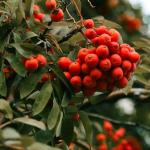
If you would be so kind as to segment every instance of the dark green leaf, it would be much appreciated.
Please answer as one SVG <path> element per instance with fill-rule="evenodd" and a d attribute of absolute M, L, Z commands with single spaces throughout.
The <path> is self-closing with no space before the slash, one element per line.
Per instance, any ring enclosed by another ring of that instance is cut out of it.
<path fill-rule="evenodd" d="M 4 72 L 0 72 L 0 95 L 5 97 L 7 94 L 7 88 L 4 74 L 2 73 Z"/>

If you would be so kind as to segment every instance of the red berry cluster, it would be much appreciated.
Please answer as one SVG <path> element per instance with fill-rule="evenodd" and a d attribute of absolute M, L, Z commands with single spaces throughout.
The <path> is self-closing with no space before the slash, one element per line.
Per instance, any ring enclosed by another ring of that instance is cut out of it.
<path fill-rule="evenodd" d="M 134 145 L 130 144 L 132 143 L 128 141 L 129 140 L 125 138 L 125 132 L 126 134 L 125 128 L 120 128 L 116 130 L 114 129 L 112 124 L 108 121 L 104 121 L 103 126 L 103 128 L 104 132 L 102 133 L 97 134 L 96 138 L 99 144 L 98 150 L 108 150 L 107 141 L 113 141 L 113 145 L 116 145 L 114 146 L 113 146 L 112 150 L 135 150 L 134 147 L 135 149 Z"/>
<path fill-rule="evenodd" d="M 56 0 L 46 0 L 45 5 L 45 7 L 49 10 L 51 10 L 50 17 L 52 21 L 57 22 L 61 21 L 64 17 L 64 14 L 62 10 L 63 9 L 57 8 L 57 4 Z M 34 12 L 33 14 L 36 22 L 42 22 L 45 16 L 45 14 L 40 12 L 40 7 L 38 5 L 34 5 L 34 9 L 33 7 Z"/>
<path fill-rule="evenodd" d="M 36 57 L 32 57 L 28 59 L 25 59 L 24 62 L 23 62 L 26 69 L 32 71 L 36 70 L 40 67 L 38 66 L 45 67 L 47 63 L 47 61 L 46 57 L 41 54 L 37 55 Z"/>
<path fill-rule="evenodd" d="M 85 34 L 86 38 L 88 38 L 92 43 L 93 47 L 91 48 L 81 48 L 78 53 L 77 58 L 75 62 L 73 62 L 67 57 L 63 57 L 59 59 L 58 63 L 59 67 L 63 70 L 65 75 L 75 90 L 76 91 L 83 91 L 83 92 L 85 96 L 89 96 L 93 95 L 96 90 L 101 91 L 112 90 L 117 87 L 118 88 L 124 88 L 128 83 L 128 81 L 135 70 L 137 65 L 137 63 L 140 59 L 140 55 L 136 52 L 134 48 L 133 48 L 127 44 L 119 44 L 120 33 L 117 30 L 113 29 L 109 29 L 105 26 L 101 26 L 97 28 L 94 28 L 94 23 L 92 19 L 89 19 L 84 21 L 84 25 L 86 29 Z"/>

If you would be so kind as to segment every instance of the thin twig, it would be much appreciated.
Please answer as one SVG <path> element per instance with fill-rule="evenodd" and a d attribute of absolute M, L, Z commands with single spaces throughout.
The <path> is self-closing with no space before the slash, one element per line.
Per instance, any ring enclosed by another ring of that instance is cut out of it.
<path fill-rule="evenodd" d="M 90 0 L 87 0 L 89 4 L 92 8 L 95 8 L 97 6 L 94 6 Z"/>

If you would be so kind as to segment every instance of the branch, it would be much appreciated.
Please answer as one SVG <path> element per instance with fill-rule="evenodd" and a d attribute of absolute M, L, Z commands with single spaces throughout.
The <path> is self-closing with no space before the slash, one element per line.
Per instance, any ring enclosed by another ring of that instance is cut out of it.
<path fill-rule="evenodd" d="M 114 124 L 116 124 L 122 126 L 137 127 L 139 127 L 150 132 L 150 127 L 139 123 L 133 122 L 128 122 L 130 121 L 125 122 L 113 119 L 105 116 L 92 113 L 88 113 L 88 116 L 93 118 L 97 118 L 103 120 L 107 120 L 113 123 Z"/>

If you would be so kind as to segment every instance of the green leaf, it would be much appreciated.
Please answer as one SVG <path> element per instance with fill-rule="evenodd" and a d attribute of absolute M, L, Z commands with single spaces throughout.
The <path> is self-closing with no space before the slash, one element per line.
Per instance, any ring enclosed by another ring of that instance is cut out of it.
<path fill-rule="evenodd" d="M 4 74 L 2 73 L 4 72 L 0 72 L 0 95 L 5 97 L 7 94 L 7 88 Z"/>
<path fill-rule="evenodd" d="M 36 0 L 25 0 L 25 2 L 26 14 L 27 16 L 31 16 L 33 13 L 33 9 L 34 1 Z"/>
<path fill-rule="evenodd" d="M 13 32 L 14 39 L 15 43 L 20 42 L 21 42 L 21 38 L 20 34 Z"/>
<path fill-rule="evenodd" d="M 63 119 L 61 131 L 61 135 L 66 143 L 68 144 L 72 141 L 73 137 L 73 131 L 74 127 L 72 117 L 71 119 L 68 115 L 67 117 L 64 117 Z"/>
<path fill-rule="evenodd" d="M 24 39 L 25 40 L 30 39 L 34 37 L 35 37 L 39 36 L 35 33 L 31 31 L 27 32 L 26 33 Z"/>
<path fill-rule="evenodd" d="M 2 130 L 2 135 L 3 139 L 17 139 L 21 138 L 20 134 L 15 130 L 11 128 L 4 128 L 6 129 Z"/>
<path fill-rule="evenodd" d="M 82 111 L 80 111 L 80 117 L 81 121 L 83 124 L 85 130 L 87 142 L 91 145 L 92 143 L 93 135 L 93 131 L 91 122 L 88 117 L 87 113 L 86 113 Z"/>
<path fill-rule="evenodd" d="M 41 79 L 42 75 L 42 72 L 40 71 L 36 72 L 35 72 L 31 74 L 27 77 L 22 80 L 20 86 L 20 93 L 21 99 L 27 96 L 34 90 L 38 83 Z"/>
<path fill-rule="evenodd" d="M 46 126 L 45 125 L 42 121 L 38 121 L 34 119 L 26 117 L 19 117 L 21 118 L 17 118 L 12 121 L 14 122 L 18 122 L 29 125 L 36 127 L 42 130 L 46 130 Z"/>
<path fill-rule="evenodd" d="M 50 82 L 48 82 L 44 84 L 38 96 L 37 98 L 36 96 L 35 103 L 34 101 L 32 112 L 33 110 L 33 115 L 36 115 L 43 111 L 43 110 L 48 102 L 51 96 L 52 92 L 53 91 L 52 86 Z"/>
<path fill-rule="evenodd" d="M 50 130 L 54 128 L 56 126 L 58 118 L 59 118 L 60 110 L 59 106 L 56 101 L 55 99 L 53 102 L 53 106 L 50 113 L 49 114 L 47 122 L 48 127 Z"/>
<path fill-rule="evenodd" d="M 13 118 L 13 111 L 10 106 L 9 104 L 10 103 L 3 99 L 0 99 L 0 111 L 4 112 L 6 118 L 11 119 Z"/>
<path fill-rule="evenodd" d="M 10 54 L 5 57 L 9 63 L 15 71 L 16 73 L 23 77 L 25 77 L 26 73 L 26 70 L 24 66 L 17 56 L 15 56 L 11 54 Z"/>

